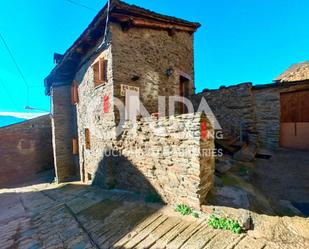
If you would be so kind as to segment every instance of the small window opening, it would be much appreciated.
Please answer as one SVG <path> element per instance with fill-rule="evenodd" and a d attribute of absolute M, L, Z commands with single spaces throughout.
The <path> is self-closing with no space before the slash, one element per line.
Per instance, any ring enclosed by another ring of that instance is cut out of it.
<path fill-rule="evenodd" d="M 78 91 L 78 85 L 76 81 L 74 80 L 71 86 L 71 94 L 72 104 L 74 105 L 78 104 L 79 100 Z"/>
<path fill-rule="evenodd" d="M 108 61 L 103 58 L 101 58 L 100 60 L 93 65 L 94 79 L 94 81 L 95 87 L 106 83 L 107 81 L 107 71 Z"/>
<path fill-rule="evenodd" d="M 78 140 L 75 138 L 73 138 L 72 141 L 72 145 L 73 155 L 78 155 Z"/>
<path fill-rule="evenodd" d="M 92 179 L 92 175 L 89 173 L 87 173 L 87 177 L 88 181 L 91 181 Z"/>
<path fill-rule="evenodd" d="M 91 148 L 90 139 L 90 132 L 88 128 L 86 128 L 85 131 L 85 143 L 86 149 L 90 149 Z"/>

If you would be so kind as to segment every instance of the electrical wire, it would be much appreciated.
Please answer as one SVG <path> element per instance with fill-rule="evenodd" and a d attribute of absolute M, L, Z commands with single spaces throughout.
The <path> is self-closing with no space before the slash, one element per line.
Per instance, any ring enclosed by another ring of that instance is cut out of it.
<path fill-rule="evenodd" d="M 107 33 L 107 31 L 109 20 L 110 4 L 110 0 L 108 0 L 108 4 L 107 11 L 106 20 L 104 34 L 103 39 L 101 44 L 99 45 L 97 50 L 98 50 L 105 44 Z"/>
<path fill-rule="evenodd" d="M 25 85 L 26 87 L 26 106 L 29 106 L 30 92 L 30 88 L 39 87 L 41 86 L 30 86 L 27 81 L 20 67 L 17 62 L 17 61 L 12 52 L 5 39 L 1 33 L 0 34 L 0 38 L 2 41 L 14 64 Z M 74 5 L 87 9 L 91 11 L 98 12 L 95 9 L 88 6 L 72 0 L 65 0 L 68 2 Z M 17 106 L 13 99 L 8 90 L 5 86 L 1 80 L 0 82 L 4 90 L 6 91 L 9 98 L 12 103 L 17 110 Z"/>
<path fill-rule="evenodd" d="M 6 41 L 1 33 L 0 34 L 0 38 L 2 41 L 12 60 L 16 68 L 24 83 L 26 87 L 26 100 L 28 106 L 29 104 L 29 89 L 30 87 L 24 75 L 15 58 Z"/>
<path fill-rule="evenodd" d="M 96 12 L 99 12 L 93 8 L 92 8 L 88 6 L 72 0 L 65 0 L 68 2 L 72 4 L 86 9 Z"/>
<path fill-rule="evenodd" d="M 0 34 L 0 38 L 2 41 L 14 64 L 25 85 L 26 87 L 26 105 L 29 106 L 30 90 L 30 88 L 36 87 L 40 87 L 38 86 L 30 86 L 27 81 L 20 67 L 17 62 L 17 61 L 12 52 L 5 39 L 1 33 Z M 97 12 L 95 9 L 80 3 L 72 0 L 65 0 L 68 2 L 74 5 L 87 9 L 92 11 Z M 7 93 L 9 97 L 13 102 L 11 103 L 16 103 L 13 100 L 13 99 L 7 90 L 2 81 L 2 84 L 1 84 Z M 105 29 L 104 40 L 105 41 L 106 34 L 106 30 Z M 110 5 L 110 1 L 108 1 L 108 6 Z M 106 25 L 107 27 L 108 19 L 108 15 Z M 13 105 L 17 108 L 16 104 Z M 108 8 L 108 13 L 109 11 L 109 6 Z"/>

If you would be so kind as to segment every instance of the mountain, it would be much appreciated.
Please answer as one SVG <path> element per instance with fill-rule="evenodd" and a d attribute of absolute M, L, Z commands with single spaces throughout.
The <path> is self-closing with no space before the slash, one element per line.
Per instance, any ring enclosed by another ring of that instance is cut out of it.
<path fill-rule="evenodd" d="M 0 127 L 2 127 L 13 124 L 22 122 L 26 120 L 26 119 L 14 117 L 15 116 L 0 116 Z"/>

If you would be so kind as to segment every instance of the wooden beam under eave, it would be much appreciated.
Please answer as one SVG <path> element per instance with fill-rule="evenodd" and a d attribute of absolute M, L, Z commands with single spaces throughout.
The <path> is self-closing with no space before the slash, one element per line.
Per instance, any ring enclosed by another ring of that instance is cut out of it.
<path fill-rule="evenodd" d="M 141 27 L 157 29 L 172 30 L 182 31 L 187 32 L 195 32 L 197 28 L 193 27 L 176 25 L 174 24 L 161 22 L 149 20 L 141 18 L 129 16 L 124 14 L 112 13 L 111 16 L 113 19 L 121 23 L 126 23 L 130 22 L 130 24 L 136 27 Z"/>
<path fill-rule="evenodd" d="M 137 19 L 134 19 L 133 21 L 133 25 L 139 27 L 143 27 L 159 29 L 170 30 L 182 31 L 189 32 L 195 32 L 196 30 L 195 28 L 187 27 L 183 27 L 175 25 L 167 24 L 163 24 L 149 21 Z"/>

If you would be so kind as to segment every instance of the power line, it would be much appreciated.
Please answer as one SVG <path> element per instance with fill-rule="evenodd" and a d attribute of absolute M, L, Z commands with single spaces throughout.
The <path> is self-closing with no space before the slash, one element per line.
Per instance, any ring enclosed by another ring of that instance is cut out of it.
<path fill-rule="evenodd" d="M 107 31 L 109 20 L 110 4 L 110 0 L 108 0 L 108 4 L 107 11 L 106 20 L 104 34 L 102 42 L 99 46 L 97 50 L 99 50 L 103 45 L 104 44 L 105 44 L 106 39 Z"/>
<path fill-rule="evenodd" d="M 99 12 L 93 8 L 90 7 L 75 1 L 71 0 L 65 0 L 68 2 L 74 5 L 85 8 L 86 9 L 96 12 Z"/>
<path fill-rule="evenodd" d="M 11 103 L 16 111 L 18 111 L 17 105 L 16 104 L 14 100 L 10 94 L 10 93 L 1 79 L 0 80 L 0 84 L 6 93 L 8 98 L 11 102 Z"/>
<path fill-rule="evenodd" d="M 27 106 L 29 103 L 29 89 L 30 87 L 23 73 L 16 60 L 7 43 L 2 34 L 0 32 L 0 37 L 3 43 L 11 58 L 15 66 L 21 77 L 23 81 L 26 86 L 26 94 Z"/>
<path fill-rule="evenodd" d="M 0 37 L 8 52 L 13 62 L 14 63 L 16 68 L 23 80 L 26 86 L 29 87 L 29 85 L 17 62 L 7 43 L 1 33 L 0 32 Z"/>

